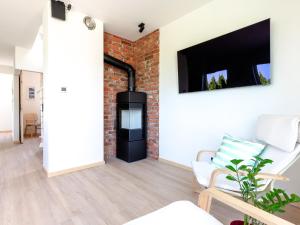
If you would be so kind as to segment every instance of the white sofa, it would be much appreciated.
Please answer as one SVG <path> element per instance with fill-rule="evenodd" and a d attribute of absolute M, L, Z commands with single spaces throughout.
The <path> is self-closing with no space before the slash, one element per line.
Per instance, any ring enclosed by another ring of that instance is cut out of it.
<path fill-rule="evenodd" d="M 154 212 L 148 214 L 139 218 L 133 220 L 123 225 L 224 225 L 210 214 L 209 214 L 211 202 L 212 199 L 215 199 L 230 207 L 250 216 L 266 224 L 271 225 L 293 225 L 293 224 L 280 218 L 259 209 L 242 201 L 220 191 L 214 188 L 210 188 L 205 190 L 200 194 L 198 203 L 198 207 L 192 203 L 187 201 L 181 201 L 175 202 Z"/>

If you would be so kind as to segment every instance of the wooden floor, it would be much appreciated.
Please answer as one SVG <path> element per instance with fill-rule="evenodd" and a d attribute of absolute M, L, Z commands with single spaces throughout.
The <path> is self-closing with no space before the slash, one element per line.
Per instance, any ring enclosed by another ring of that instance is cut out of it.
<path fill-rule="evenodd" d="M 66 175 L 50 178 L 45 177 L 42 167 L 42 153 L 38 148 L 38 138 L 26 139 L 24 145 L 11 145 L 7 139 L 5 144 L 0 144 L 0 225 L 118 225 L 155 210 L 177 200 L 189 200 L 196 203 L 197 195 L 193 193 L 191 184 L 192 176 L 191 172 L 149 159 L 130 164 L 115 159 L 110 161 L 105 165 Z M 217 203 L 213 203 L 212 214 L 228 225 L 230 220 L 241 216 L 227 207 Z M 296 224 L 300 224 L 300 214 L 298 209 L 291 207 L 284 216 Z M 1 137 L 0 141 L 5 142 L 5 138 Z"/>
<path fill-rule="evenodd" d="M 3 150 L 7 150 L 12 147 L 14 147 L 14 145 L 12 139 L 12 133 L 10 132 L 0 132 L 0 151 Z"/>

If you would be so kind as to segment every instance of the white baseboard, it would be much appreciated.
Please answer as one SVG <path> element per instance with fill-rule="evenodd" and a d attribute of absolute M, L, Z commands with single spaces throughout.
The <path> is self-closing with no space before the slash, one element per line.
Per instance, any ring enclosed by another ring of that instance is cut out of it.
<path fill-rule="evenodd" d="M 2 130 L 4 131 L 0 131 L 0 133 L 12 133 L 12 130 Z"/>
<path fill-rule="evenodd" d="M 296 203 L 292 203 L 291 205 L 300 209 L 300 202 Z"/>
<path fill-rule="evenodd" d="M 94 163 L 81 166 L 71 168 L 58 171 L 52 172 L 48 172 L 44 167 L 44 169 L 46 173 L 48 178 L 52 177 L 66 174 L 79 171 L 82 170 L 91 168 L 103 165 L 106 163 L 103 161 L 101 161 L 99 162 Z"/>
<path fill-rule="evenodd" d="M 176 162 L 161 158 L 159 158 L 159 161 L 163 163 L 177 167 L 183 169 L 190 171 L 192 171 L 192 168 L 182 164 L 180 164 Z"/>

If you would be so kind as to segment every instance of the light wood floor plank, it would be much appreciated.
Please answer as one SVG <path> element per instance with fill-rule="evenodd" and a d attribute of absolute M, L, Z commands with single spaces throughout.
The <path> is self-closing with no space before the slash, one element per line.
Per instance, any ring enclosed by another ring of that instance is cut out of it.
<path fill-rule="evenodd" d="M 149 159 L 129 164 L 116 159 L 111 160 L 105 165 L 73 173 L 55 177 L 47 178 L 42 168 L 42 153 L 38 147 L 38 138 L 26 139 L 24 145 L 15 145 L 11 143 L 11 136 L 0 135 L 0 225 L 7 225 L 120 225 L 132 219 L 146 214 L 177 200 L 189 200 L 196 203 L 197 197 L 192 188 L 192 175 L 189 171 Z M 241 218 L 240 214 L 219 203 L 213 203 L 211 213 L 227 225 L 232 219 Z M 300 210 L 290 206 L 287 213 L 282 216 L 297 224 L 300 224 Z"/>

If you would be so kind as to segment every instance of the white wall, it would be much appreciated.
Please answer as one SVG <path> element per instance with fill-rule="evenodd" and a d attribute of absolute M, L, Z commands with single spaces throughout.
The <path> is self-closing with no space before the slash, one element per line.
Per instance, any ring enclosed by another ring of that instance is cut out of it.
<path fill-rule="evenodd" d="M 13 59 L 14 61 L 13 57 L 14 58 L 13 54 L 12 56 L 4 54 L 5 55 L 1 55 L 1 52 L 0 53 L 0 65 L 2 66 L 6 66 L 13 67 Z M 1 51 L 1 47 L 0 46 L 0 51 Z"/>
<path fill-rule="evenodd" d="M 54 20 L 50 15 L 49 3 L 44 14 L 43 26 L 44 30 L 44 97 L 44 167 L 49 172 L 53 172 L 89 164 L 103 161 L 103 22 L 96 20 L 97 25 L 96 29 L 92 31 L 87 29 L 83 22 L 84 14 L 77 12 L 73 9 L 67 15 L 67 21 Z M 67 93 L 61 93 L 61 87 L 67 87 Z"/>
<path fill-rule="evenodd" d="M 14 74 L 14 70 L 13 66 L 9 66 L 0 64 L 0 73 L 7 74 Z"/>
<path fill-rule="evenodd" d="M 9 45 L 2 42 L 1 44 L 0 42 L 0 65 L 5 66 L 13 67 L 14 65 L 14 47 Z M 2 31 L 3 33 L 3 30 Z"/>
<path fill-rule="evenodd" d="M 160 29 L 160 157 L 166 159 L 189 166 L 191 161 L 195 158 L 197 151 L 201 149 L 217 149 L 224 134 L 227 133 L 250 139 L 254 138 L 254 130 L 257 117 L 263 113 L 290 114 L 300 114 L 300 108 L 300 90 L 299 62 L 300 56 L 300 15 L 298 11 L 300 7 L 300 1 L 296 0 L 283 1 L 279 0 L 254 0 L 250 1 L 230 0 L 216 0 Z M 247 87 L 223 90 L 182 94 L 178 94 L 177 61 L 177 51 L 263 20 L 271 17 L 271 61 L 272 85 L 267 87 Z M 299 162 L 292 170 L 300 170 Z M 300 180 L 291 184 L 297 183 L 299 191 Z"/>
<path fill-rule="evenodd" d="M 43 71 L 43 41 L 41 32 L 39 32 L 36 37 L 35 41 L 33 45 L 30 49 L 28 49 L 21 47 L 16 46 L 15 49 L 15 68 L 21 70 L 23 70 L 41 72 Z"/>
<path fill-rule="evenodd" d="M 13 112 L 13 108 L 12 99 L 13 101 L 12 94 L 13 74 L 4 74 L 0 73 L 0 131 L 12 131 Z"/>
<path fill-rule="evenodd" d="M 40 113 L 41 97 L 40 93 L 41 87 L 42 89 L 41 84 L 42 74 L 40 73 L 28 71 L 22 71 L 21 76 L 22 83 L 21 88 L 21 101 L 23 116 L 28 113 L 35 113 L 38 115 L 38 119 L 40 122 Z M 35 99 L 29 99 L 28 94 L 28 88 L 30 87 L 34 87 L 35 89 Z M 23 120 L 24 122 L 24 130 L 25 128 L 25 120 Z"/>

